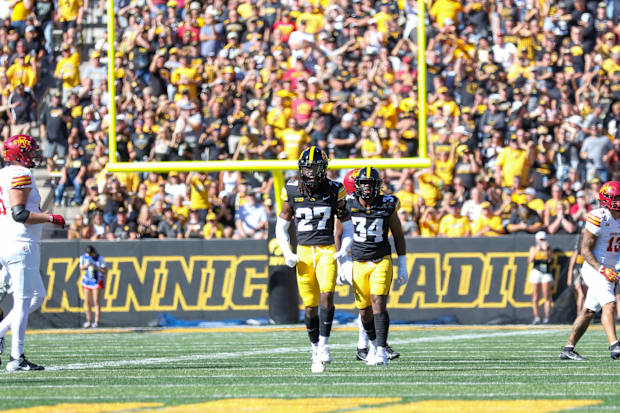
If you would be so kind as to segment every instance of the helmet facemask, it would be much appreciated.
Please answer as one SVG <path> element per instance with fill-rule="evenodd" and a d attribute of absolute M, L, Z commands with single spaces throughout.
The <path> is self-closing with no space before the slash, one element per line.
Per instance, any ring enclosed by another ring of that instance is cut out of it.
<path fill-rule="evenodd" d="M 356 195 L 361 198 L 367 201 L 372 201 L 379 195 L 381 183 L 374 179 L 370 178 L 362 178 L 356 180 Z"/>
<path fill-rule="evenodd" d="M 319 163 L 308 164 L 300 166 L 300 172 L 301 178 L 303 182 L 308 188 L 315 189 L 319 187 L 325 178 L 325 169 L 323 164 Z"/>

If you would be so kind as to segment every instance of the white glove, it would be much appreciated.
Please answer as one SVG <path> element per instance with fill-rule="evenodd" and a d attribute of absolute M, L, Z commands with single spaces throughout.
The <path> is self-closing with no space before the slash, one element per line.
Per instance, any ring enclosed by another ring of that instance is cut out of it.
<path fill-rule="evenodd" d="M 351 257 L 347 255 L 337 260 L 337 285 L 352 285 L 353 271 L 353 263 Z"/>
<path fill-rule="evenodd" d="M 292 268 L 294 268 L 299 261 L 299 259 L 298 255 L 289 251 L 283 251 L 283 255 L 285 260 L 286 265 Z"/>
<path fill-rule="evenodd" d="M 400 255 L 402 256 L 398 256 L 398 272 L 397 279 L 395 283 L 395 289 L 397 289 L 406 284 L 408 280 L 408 271 L 407 267 L 406 256 L 404 255 Z"/>
<path fill-rule="evenodd" d="M 348 255 L 348 251 L 343 251 L 342 249 L 338 251 L 334 253 L 333 252 L 333 256 L 335 260 L 340 260 Z"/>

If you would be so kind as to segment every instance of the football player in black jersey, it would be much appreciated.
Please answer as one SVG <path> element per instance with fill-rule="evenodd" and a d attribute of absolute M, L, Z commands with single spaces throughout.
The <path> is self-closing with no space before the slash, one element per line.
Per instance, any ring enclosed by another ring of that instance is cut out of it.
<path fill-rule="evenodd" d="M 283 254 L 286 264 L 293 268 L 297 264 L 297 280 L 300 292 L 305 308 L 305 322 L 313 349 L 312 372 L 319 373 L 325 371 L 325 364 L 331 361 L 328 344 L 334 313 L 333 296 L 337 277 L 336 260 L 345 256 L 352 243 L 353 230 L 345 202 L 345 190 L 342 184 L 326 178 L 328 159 L 326 154 L 317 147 L 313 146 L 303 151 L 298 161 L 299 171 L 299 179 L 287 182 L 282 192 L 283 207 L 276 224 L 276 238 Z M 334 238 L 334 226 L 336 216 L 342 224 L 343 232 L 340 250 L 336 250 Z M 293 218 L 295 222 L 297 242 L 297 253 L 292 253 L 288 228 Z"/>
<path fill-rule="evenodd" d="M 387 299 L 391 286 L 393 274 L 391 248 L 388 238 L 388 231 L 391 231 L 398 257 L 398 270 L 397 285 L 404 285 L 408 279 L 405 239 L 397 212 L 400 206 L 398 198 L 392 195 L 380 195 L 382 180 L 377 170 L 371 167 L 361 168 L 355 180 L 355 195 L 347 198 L 347 207 L 353 224 L 354 232 L 351 250 L 353 261 L 353 286 L 356 305 L 360 312 L 361 321 L 371 343 L 366 360 L 369 365 L 387 364 L 388 358 L 386 349 L 389 326 L 389 317 L 386 309 Z"/>
<path fill-rule="evenodd" d="M 337 285 L 353 285 L 352 281 L 353 277 L 353 264 L 351 254 L 338 261 L 338 272 Z M 366 362 L 369 351 L 369 341 L 368 336 L 361 321 L 361 316 L 358 315 L 357 323 L 358 325 L 358 338 L 356 356 L 358 360 Z M 346 174 L 343 182 L 348 198 L 353 197 L 355 193 L 355 179 L 359 173 L 360 169 L 353 169 Z M 388 361 L 393 360 L 400 357 L 400 353 L 392 349 L 388 342 L 386 344 L 386 349 Z M 338 222 L 336 224 L 336 245 L 339 246 L 338 242 L 341 238 L 342 229 Z"/>

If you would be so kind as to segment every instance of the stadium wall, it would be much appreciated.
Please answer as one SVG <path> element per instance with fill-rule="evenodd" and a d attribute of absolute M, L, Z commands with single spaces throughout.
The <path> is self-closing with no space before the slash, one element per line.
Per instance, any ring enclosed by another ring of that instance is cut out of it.
<path fill-rule="evenodd" d="M 99 242 L 94 245 L 105 258 L 108 268 L 105 289 L 102 295 L 102 326 L 151 326 L 161 313 L 167 313 L 181 320 L 235 320 L 253 318 L 278 318 L 279 309 L 299 305 L 293 271 L 284 265 L 275 241 L 192 240 Z M 522 237 L 435 239 L 407 239 L 410 280 L 408 284 L 391 293 L 389 305 L 392 320 L 413 321 L 450 321 L 466 324 L 531 322 L 531 287 L 527 281 L 529 248 L 533 243 L 533 237 Z M 83 320 L 82 310 L 83 296 L 80 286 L 79 256 L 91 242 L 69 241 L 47 241 L 42 243 L 41 273 L 48 292 L 42 308 L 31 316 L 31 327 L 80 327 Z M 553 291 L 556 304 L 553 316 L 553 321 L 568 322 L 575 316 L 570 292 L 565 290 L 568 263 L 576 238 L 572 236 L 552 236 L 549 241 L 556 252 L 551 267 L 554 277 Z M 337 310 L 355 313 L 352 290 L 350 286 L 339 286 L 337 290 L 336 302 Z M 6 312 L 11 306 L 10 297 L 1 304 Z M 274 299 L 270 315 L 270 290 Z M 288 296 L 288 302 L 282 308 L 282 298 Z"/>

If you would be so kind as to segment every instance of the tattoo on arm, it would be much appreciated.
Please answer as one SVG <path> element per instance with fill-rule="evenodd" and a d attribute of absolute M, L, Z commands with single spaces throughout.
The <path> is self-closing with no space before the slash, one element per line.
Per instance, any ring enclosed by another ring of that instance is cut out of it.
<path fill-rule="evenodd" d="M 601 265 L 598 261 L 594 256 L 592 251 L 595 245 L 597 238 L 598 237 L 587 230 L 585 230 L 582 242 L 582 251 L 581 253 L 585 261 L 589 264 L 594 268 L 598 270 Z"/>

